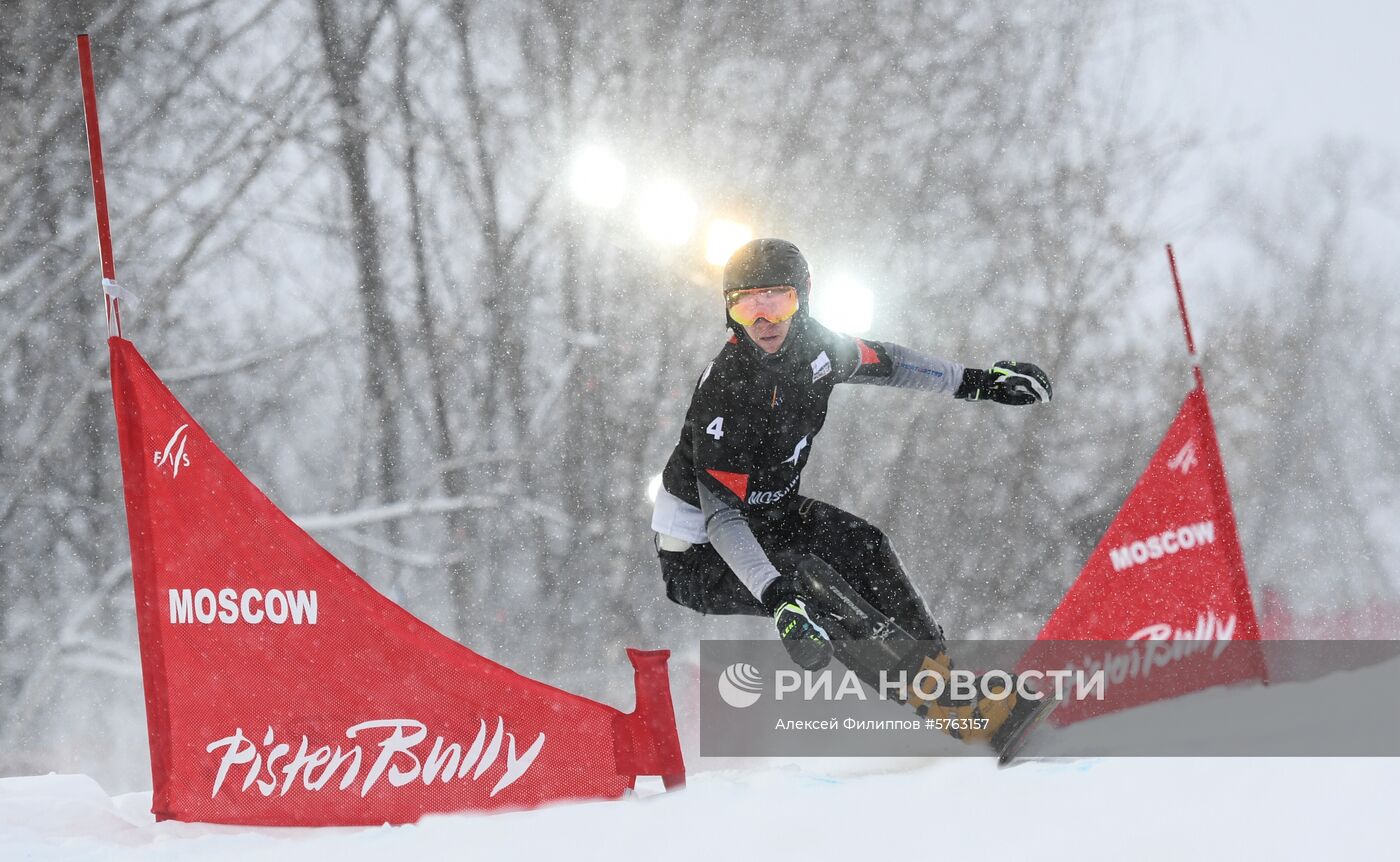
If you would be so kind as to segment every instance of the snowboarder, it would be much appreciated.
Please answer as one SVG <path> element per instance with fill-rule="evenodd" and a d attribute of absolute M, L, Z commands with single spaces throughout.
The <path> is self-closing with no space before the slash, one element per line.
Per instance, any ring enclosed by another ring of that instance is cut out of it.
<path fill-rule="evenodd" d="M 1053 392 L 1047 374 L 1031 363 L 998 362 L 988 369 L 967 367 L 895 344 L 844 336 L 828 329 L 809 316 L 810 271 L 804 256 L 792 242 L 772 238 L 751 240 L 733 254 L 722 273 L 729 341 L 699 377 L 679 440 L 666 464 L 651 521 L 668 598 L 704 614 L 770 615 L 793 662 L 812 671 L 826 666 L 842 639 L 877 635 L 841 620 L 821 595 L 832 582 L 850 590 L 924 648 L 920 666 L 948 668 L 942 634 L 883 531 L 857 516 L 800 493 L 800 477 L 825 420 L 829 397 L 837 383 L 876 384 L 946 394 L 958 399 L 1020 405 L 1048 402 Z M 929 704 L 912 696 L 921 713 L 972 715 L 977 705 Z M 1010 712 L 1028 713 L 1033 702 L 1018 710 L 1014 695 L 992 711 L 999 727 Z M 995 740 L 995 726 L 977 737 Z"/>

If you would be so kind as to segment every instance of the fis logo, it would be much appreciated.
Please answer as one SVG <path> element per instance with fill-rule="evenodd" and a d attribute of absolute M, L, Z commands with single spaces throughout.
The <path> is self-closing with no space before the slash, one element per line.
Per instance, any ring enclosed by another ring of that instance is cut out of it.
<path fill-rule="evenodd" d="M 747 708 L 757 702 L 762 692 L 762 679 L 759 671 L 752 665 L 745 663 L 734 663 L 727 667 L 718 680 L 718 691 L 725 703 L 734 708 Z"/>
<path fill-rule="evenodd" d="M 1195 444 L 1194 440 L 1189 440 L 1168 462 L 1168 469 L 1179 471 L 1183 475 L 1188 475 L 1192 468 L 1198 464 Z"/>
<path fill-rule="evenodd" d="M 190 463 L 189 457 L 186 453 L 188 423 L 180 425 L 165 445 L 164 449 L 154 453 L 154 465 L 157 470 L 168 464 L 172 471 L 172 478 L 177 477 L 181 467 L 188 467 Z"/>
<path fill-rule="evenodd" d="M 831 361 L 826 352 L 822 351 L 811 363 L 812 375 L 812 381 L 814 382 L 830 374 L 832 370 L 832 366 Z"/>

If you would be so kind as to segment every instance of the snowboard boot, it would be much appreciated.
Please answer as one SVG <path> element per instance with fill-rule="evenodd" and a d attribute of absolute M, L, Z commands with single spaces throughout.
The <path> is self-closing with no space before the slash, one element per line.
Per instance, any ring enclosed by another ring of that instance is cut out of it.
<path fill-rule="evenodd" d="M 922 718 L 935 720 L 934 728 L 965 742 L 988 742 L 999 755 L 1018 745 L 1055 702 L 1051 699 L 1021 698 L 1015 689 L 1005 692 L 1003 679 L 977 680 L 978 693 L 971 698 L 956 700 L 949 690 L 954 666 L 947 654 L 940 630 L 933 626 L 939 637 L 932 641 L 917 639 L 876 609 L 825 562 L 811 556 L 797 565 L 797 581 L 808 600 L 807 609 L 829 632 L 836 659 L 874 689 L 881 692 L 885 678 L 906 680 L 905 688 L 895 695 Z"/>

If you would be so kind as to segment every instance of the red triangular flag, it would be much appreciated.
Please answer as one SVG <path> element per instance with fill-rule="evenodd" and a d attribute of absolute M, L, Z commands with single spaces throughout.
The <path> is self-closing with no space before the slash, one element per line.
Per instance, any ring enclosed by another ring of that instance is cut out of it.
<path fill-rule="evenodd" d="M 130 342 L 114 337 L 109 346 L 131 544 L 157 818 L 262 825 L 325 825 L 411 822 L 430 812 L 529 807 L 560 799 L 618 797 L 642 774 L 659 774 L 679 783 L 683 772 L 666 675 L 666 653 L 628 651 L 636 671 L 637 708 L 629 714 L 526 678 L 449 640 L 380 594 L 302 531 L 241 474 L 156 376 Z"/>
<path fill-rule="evenodd" d="M 1038 636 L 1039 641 L 1258 641 L 1259 633 L 1222 461 L 1203 388 L 1191 390 L 1159 447 L 1077 579 Z M 1070 702 L 1054 714 L 1058 723 L 1227 682 L 1264 676 L 1262 653 L 1255 645 L 1230 651 L 1230 661 L 1208 661 L 1215 649 L 1194 652 L 1178 646 L 1176 667 L 1110 681 L 1116 690 L 1101 704 Z M 1107 666 L 1114 664 L 1111 655 L 1081 659 L 1078 666 Z"/>

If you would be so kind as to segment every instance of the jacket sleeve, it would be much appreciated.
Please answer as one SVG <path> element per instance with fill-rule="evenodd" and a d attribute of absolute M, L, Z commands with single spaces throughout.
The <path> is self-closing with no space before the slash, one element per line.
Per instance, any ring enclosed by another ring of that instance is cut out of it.
<path fill-rule="evenodd" d="M 711 544 L 738 578 L 761 603 L 763 591 L 780 576 L 759 543 L 742 513 L 709 490 L 705 483 L 697 481 L 702 511 L 704 515 L 706 532 Z"/>
<path fill-rule="evenodd" d="M 886 386 L 927 391 L 954 395 L 962 381 L 964 366 L 955 362 L 925 354 L 891 342 L 869 341 L 857 338 L 854 341 L 853 361 L 848 375 L 841 378 L 842 382 Z"/>

